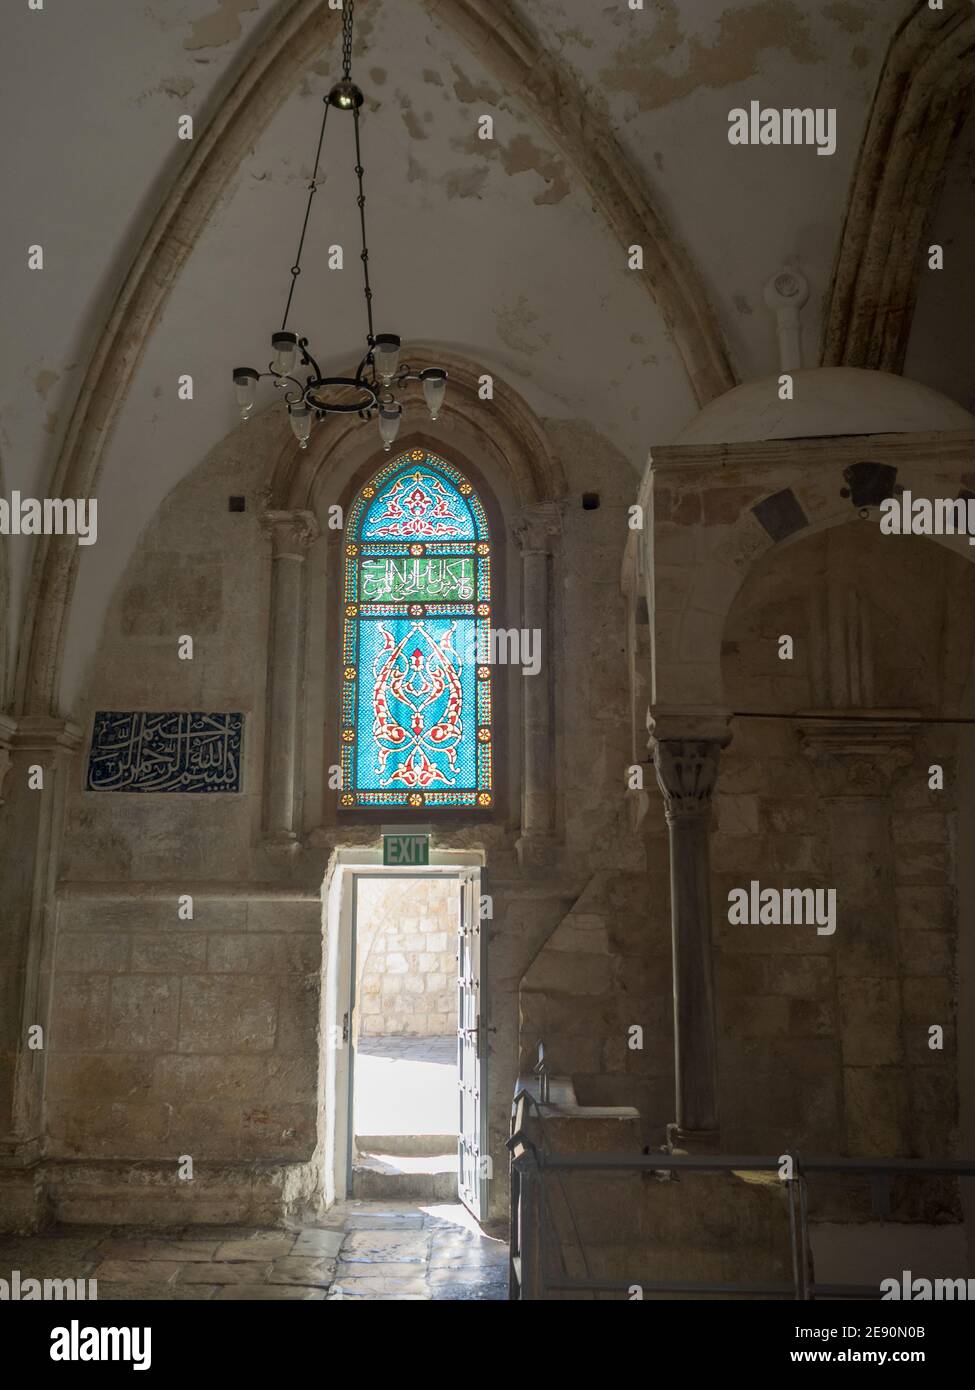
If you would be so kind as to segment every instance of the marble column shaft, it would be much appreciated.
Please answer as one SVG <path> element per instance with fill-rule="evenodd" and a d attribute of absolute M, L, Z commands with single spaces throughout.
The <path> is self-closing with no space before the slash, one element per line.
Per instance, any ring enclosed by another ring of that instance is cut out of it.
<path fill-rule="evenodd" d="M 523 749 L 522 836 L 529 838 L 549 838 L 555 829 L 556 797 L 553 742 L 554 666 L 555 644 L 553 630 L 552 559 L 561 531 L 561 514 L 556 504 L 541 504 L 524 509 L 514 530 L 522 554 L 523 592 L 522 627 L 539 635 L 541 646 L 541 664 L 537 675 L 523 675 Z"/>
<path fill-rule="evenodd" d="M 712 950 L 709 837 L 712 795 L 716 781 L 720 751 L 727 738 L 701 738 L 651 739 L 656 776 L 664 798 L 670 845 L 670 876 L 675 1022 L 676 1124 L 681 1133 L 714 1134 L 718 1128 L 716 1034 Z"/>
<path fill-rule="evenodd" d="M 306 511 L 266 512 L 261 525 L 272 541 L 271 605 L 268 650 L 267 721 L 265 740 L 264 831 L 271 839 L 296 840 L 300 834 L 304 664 L 307 595 L 305 558 L 308 546 L 320 535 L 314 514 Z"/>

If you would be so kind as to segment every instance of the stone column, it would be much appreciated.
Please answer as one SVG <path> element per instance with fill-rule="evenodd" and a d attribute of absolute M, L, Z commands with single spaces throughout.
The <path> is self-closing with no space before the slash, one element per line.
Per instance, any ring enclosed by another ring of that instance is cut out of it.
<path fill-rule="evenodd" d="M 50 1043 L 49 1013 L 55 932 L 54 898 L 62 837 L 66 783 L 75 766 L 74 755 L 81 742 L 80 730 L 65 721 L 44 716 L 23 717 L 16 721 L 0 716 L 0 767 L 6 772 L 0 784 L 0 855 L 5 866 L 3 910 L 0 914 L 0 1227 L 29 1227 L 37 1217 L 38 1192 L 31 1170 L 43 1152 L 43 1092 L 46 1060 Z M 35 1046 L 28 1046 L 30 1029 L 39 1025 L 41 1032 L 34 1036 Z"/>
<path fill-rule="evenodd" d="M 268 669 L 266 715 L 263 823 L 265 837 L 276 843 L 297 844 L 300 836 L 303 714 L 304 656 L 306 626 L 306 585 L 305 558 L 308 546 L 320 536 L 317 521 L 310 511 L 266 511 L 260 521 L 272 544 L 271 604 L 268 643 Z"/>
<path fill-rule="evenodd" d="M 718 1128 L 715 1006 L 713 975 L 710 880 L 710 831 L 711 801 L 717 777 L 720 749 L 730 741 L 724 716 L 679 723 L 649 718 L 650 746 L 658 782 L 664 798 L 670 845 L 670 879 L 675 1021 L 676 1139 L 705 1144 L 715 1142 Z"/>
<path fill-rule="evenodd" d="M 561 535 L 561 511 L 555 503 L 541 503 L 524 509 L 513 528 L 522 556 L 522 628 L 532 633 L 536 652 L 540 641 L 540 669 L 536 675 L 524 675 L 522 683 L 523 765 L 522 794 L 522 831 L 518 846 L 522 862 L 543 862 L 551 856 L 555 835 L 556 793 L 553 743 L 556 645 L 553 627 L 554 607 L 552 587 L 553 560 Z"/>

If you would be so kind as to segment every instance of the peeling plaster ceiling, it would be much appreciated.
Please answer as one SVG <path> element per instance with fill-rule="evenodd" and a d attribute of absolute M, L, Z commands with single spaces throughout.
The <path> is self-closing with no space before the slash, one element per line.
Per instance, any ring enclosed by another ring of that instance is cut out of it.
<path fill-rule="evenodd" d="M 659 315 L 563 154 L 447 26 L 433 20 L 419 0 L 362 0 L 356 75 L 368 94 L 363 129 L 377 329 L 450 346 L 506 378 L 543 418 L 588 420 L 641 472 L 650 444 L 671 441 L 698 410 L 683 364 Z M 800 267 L 812 285 L 803 320 L 805 361 L 817 360 L 821 315 L 863 128 L 885 49 L 905 7 L 897 0 L 649 0 L 641 13 L 620 0 L 522 0 L 521 7 L 608 115 L 626 154 L 695 264 L 743 381 L 776 367 L 774 322 L 762 302 L 763 285 L 784 264 Z M 275 0 L 87 0 L 6 17 L 5 130 L 6 186 L 12 193 L 2 231 L 5 265 L 23 265 L 28 244 L 44 243 L 45 272 L 8 275 L 8 324 L 0 386 L 0 461 L 3 491 L 45 495 L 70 411 L 109 308 L 164 192 L 189 155 L 176 136 L 177 116 L 189 112 L 203 131 L 236 69 L 276 12 Z M 294 89 L 236 174 L 166 303 L 107 449 L 99 491 L 99 544 L 84 551 L 69 631 L 63 697 L 69 707 L 113 588 L 142 530 L 163 498 L 236 423 L 228 372 L 242 361 L 264 365 L 268 333 L 278 326 L 303 207 L 322 96 L 340 66 L 335 49 L 295 78 Z M 357 251 L 350 132 L 339 117 L 330 121 L 323 186 L 316 199 L 292 323 L 322 346 L 322 366 L 340 369 L 355 360 L 364 329 Z M 838 107 L 838 153 L 729 146 L 727 112 L 754 97 L 764 104 Z M 920 374 L 932 386 L 961 391 L 967 363 L 937 363 L 938 318 L 959 312 L 946 279 L 937 302 L 922 295 Z M 944 214 L 960 251 L 972 184 L 970 139 L 949 180 Z M 31 542 L 10 539 L 11 614 L 22 604 Z M 325 270 L 323 249 L 334 241 L 350 250 L 342 273 Z M 475 138 L 481 113 L 495 117 L 495 143 Z M 177 376 L 194 375 L 195 400 L 177 401 Z"/>

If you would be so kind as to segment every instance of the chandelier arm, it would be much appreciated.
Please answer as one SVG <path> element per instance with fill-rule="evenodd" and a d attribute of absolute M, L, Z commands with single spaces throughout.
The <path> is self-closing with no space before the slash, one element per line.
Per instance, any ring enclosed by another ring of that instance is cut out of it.
<path fill-rule="evenodd" d="M 362 384 L 366 367 L 369 366 L 374 366 L 371 349 L 370 349 L 360 362 L 356 370 L 355 377 L 356 384 Z M 371 385 L 374 389 L 377 384 L 375 371 L 373 369 Z"/>
<path fill-rule="evenodd" d="M 356 162 L 355 170 L 358 183 L 358 190 L 357 204 L 359 208 L 362 246 L 361 259 L 363 267 L 364 295 L 366 304 L 368 329 L 367 338 L 370 349 L 375 345 L 372 306 L 373 293 L 371 288 L 369 274 L 369 255 L 366 232 L 365 210 L 365 198 L 363 186 L 364 168 L 362 164 L 361 153 L 359 115 L 359 110 L 357 106 L 353 110 Z"/>
<path fill-rule="evenodd" d="M 321 370 L 319 365 L 308 349 L 308 340 L 304 338 L 299 341 L 299 347 L 302 353 L 301 364 L 310 366 L 314 369 L 316 381 L 320 381 L 323 379 Z"/>
<path fill-rule="evenodd" d="M 309 193 L 296 257 L 290 273 L 292 278 L 282 321 L 282 332 L 285 329 L 298 276 L 301 272 L 301 257 L 313 199 L 318 187 L 317 178 L 330 103 L 326 100 L 318 141 L 312 177 L 309 187 Z"/>
<path fill-rule="evenodd" d="M 287 381 L 292 383 L 299 391 L 304 392 L 304 388 L 298 379 L 290 375 L 281 375 L 276 372 L 270 371 L 257 373 L 259 379 L 268 378 L 273 380 L 277 383 Z"/>

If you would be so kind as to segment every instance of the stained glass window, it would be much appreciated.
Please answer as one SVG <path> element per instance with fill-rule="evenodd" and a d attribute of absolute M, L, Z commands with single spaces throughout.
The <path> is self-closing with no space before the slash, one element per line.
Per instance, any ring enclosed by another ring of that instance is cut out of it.
<path fill-rule="evenodd" d="M 484 507 L 464 474 L 438 456 L 417 447 L 385 465 L 358 494 L 348 518 L 344 566 L 344 618 L 341 728 L 343 782 L 339 800 L 342 807 L 483 808 L 492 806 L 492 689 L 488 660 L 491 617 L 491 544 Z"/>

